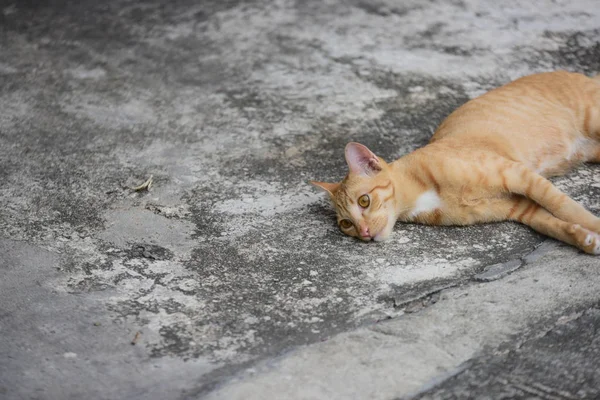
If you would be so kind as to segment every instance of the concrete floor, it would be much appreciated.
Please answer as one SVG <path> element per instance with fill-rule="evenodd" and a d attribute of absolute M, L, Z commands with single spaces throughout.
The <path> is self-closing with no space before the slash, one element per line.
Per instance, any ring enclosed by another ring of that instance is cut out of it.
<path fill-rule="evenodd" d="M 360 141 L 389 161 L 425 144 L 438 123 L 464 101 L 522 75 L 561 68 L 591 74 L 600 72 L 600 9 L 595 1 L 425 1 L 359 0 L 293 1 L 92 0 L 0 1 L 0 399 L 309 399 L 600 398 L 600 261 L 513 223 L 447 228 L 398 224 L 389 243 L 363 243 L 339 234 L 328 200 L 306 182 L 311 179 L 335 181 L 347 173 L 342 150 L 348 141 Z M 555 184 L 600 215 L 600 167 L 588 164 Z M 151 176 L 154 183 L 148 192 L 131 190 Z"/>

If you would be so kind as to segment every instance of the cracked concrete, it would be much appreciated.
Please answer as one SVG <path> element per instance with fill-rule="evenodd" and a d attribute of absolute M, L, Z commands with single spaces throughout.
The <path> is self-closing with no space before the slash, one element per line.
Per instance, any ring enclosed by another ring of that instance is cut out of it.
<path fill-rule="evenodd" d="M 534 337 L 540 332 L 545 336 L 551 327 L 563 325 L 573 318 L 573 303 L 584 309 L 595 306 L 600 278 L 597 273 L 598 263 L 594 258 L 570 252 L 575 262 L 566 269 L 563 257 L 569 250 L 556 246 L 529 267 L 503 279 L 492 282 L 473 284 L 443 291 L 435 304 L 411 314 L 335 336 L 326 342 L 302 348 L 282 358 L 261 363 L 241 373 L 232 381 L 206 398 L 259 399 L 266 393 L 276 393 L 282 398 L 305 399 L 335 399 L 358 398 L 378 399 L 411 398 L 417 395 L 428 398 L 478 398 L 478 394 L 498 398 L 506 391 L 496 383 L 488 385 L 467 374 L 471 371 L 477 376 L 487 374 L 492 381 L 499 370 L 505 369 L 526 383 L 543 374 L 534 368 L 545 368 L 557 376 L 565 372 L 556 367 L 551 353 L 540 359 L 531 356 L 529 370 L 523 367 L 520 375 L 502 360 L 494 359 L 496 367 L 486 366 L 484 371 L 477 370 L 490 356 L 498 358 L 499 349 L 524 348 L 519 339 Z M 597 343 L 570 343 L 567 332 L 561 340 L 577 350 L 572 354 L 565 350 L 564 356 L 580 357 L 571 361 L 572 368 L 591 378 L 598 373 L 592 364 L 598 361 Z M 572 389 L 578 384 L 572 380 L 550 386 L 578 396 Z M 587 394 L 598 394 L 598 388 L 588 384 L 585 388 Z M 584 334 L 597 341 L 597 332 L 593 329 Z M 593 322 L 597 325 L 595 309 L 590 308 Z M 471 393 L 469 384 L 479 388 Z M 443 381 L 457 375 L 451 383 Z M 543 351 L 531 345 L 532 351 Z M 591 357 L 580 364 L 585 355 Z M 596 349 L 585 353 L 586 348 Z"/>
<path fill-rule="evenodd" d="M 359 140 L 390 161 L 426 143 L 436 125 L 457 106 L 491 88 L 528 73 L 562 68 L 591 74 L 600 71 L 600 13 L 594 1 L 477 2 L 473 1 L 190 1 L 0 1 L 0 335 L 0 398 L 131 398 L 281 398 L 453 398 L 469 392 L 526 397 L 536 390 L 565 397 L 595 396 L 594 387 L 577 384 L 595 379 L 591 361 L 600 362 L 592 344 L 596 330 L 574 335 L 557 333 L 556 343 L 570 343 L 560 355 L 542 351 L 547 342 L 535 336 L 576 314 L 571 323 L 584 328 L 596 324 L 598 261 L 513 223 L 467 227 L 430 227 L 398 224 L 390 242 L 365 244 L 339 234 L 328 201 L 307 184 L 308 179 L 334 180 L 344 176 L 343 145 Z M 555 183 L 594 212 L 600 214 L 598 166 L 588 165 Z M 549 377 L 568 367 L 585 380 L 543 380 L 533 368 L 555 357 L 564 367 L 545 366 Z M 148 193 L 131 190 L 152 175 L 155 182 Z M 515 384 L 503 390 L 493 376 Z M 528 343 L 509 354 L 515 343 Z"/>
<path fill-rule="evenodd" d="M 498 398 L 532 398 L 565 399 L 598 398 L 600 394 L 598 384 L 600 371 L 597 367 L 600 338 L 598 331 L 600 324 L 600 311 L 597 304 L 584 310 L 565 315 L 559 318 L 546 330 L 523 342 L 519 342 L 515 345 L 506 345 L 473 360 L 464 365 L 451 377 L 416 397 L 422 399 L 477 398 L 485 396 L 492 392 Z"/>

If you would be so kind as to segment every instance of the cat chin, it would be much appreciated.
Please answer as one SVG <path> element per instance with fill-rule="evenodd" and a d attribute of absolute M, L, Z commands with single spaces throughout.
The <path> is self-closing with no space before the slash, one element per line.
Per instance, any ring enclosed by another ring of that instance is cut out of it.
<path fill-rule="evenodd" d="M 389 213 L 388 217 L 388 221 L 386 226 L 372 238 L 373 241 L 380 242 L 386 241 L 390 238 L 396 219 L 394 215 Z"/>
<path fill-rule="evenodd" d="M 379 233 L 372 238 L 372 240 L 376 242 L 380 242 L 387 241 L 390 237 L 390 232 L 382 232 L 380 233 Z"/>

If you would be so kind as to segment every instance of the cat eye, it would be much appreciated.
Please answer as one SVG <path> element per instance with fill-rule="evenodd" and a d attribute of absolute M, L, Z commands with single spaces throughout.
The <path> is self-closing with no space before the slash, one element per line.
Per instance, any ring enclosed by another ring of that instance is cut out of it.
<path fill-rule="evenodd" d="M 368 195 L 364 194 L 366 195 L 362 195 L 358 200 L 358 204 L 362 207 L 365 208 L 369 207 L 370 203 L 370 199 Z"/>
<path fill-rule="evenodd" d="M 340 225 L 342 229 L 348 229 L 353 225 L 351 221 L 347 219 L 344 219 L 340 221 Z"/>

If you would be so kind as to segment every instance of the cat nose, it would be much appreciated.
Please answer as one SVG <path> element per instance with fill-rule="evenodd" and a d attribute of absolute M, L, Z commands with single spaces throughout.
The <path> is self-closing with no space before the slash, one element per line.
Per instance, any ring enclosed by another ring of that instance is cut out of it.
<path fill-rule="evenodd" d="M 364 225 L 365 226 L 361 225 L 359 231 L 361 237 L 370 237 L 370 234 L 368 226 Z"/>

